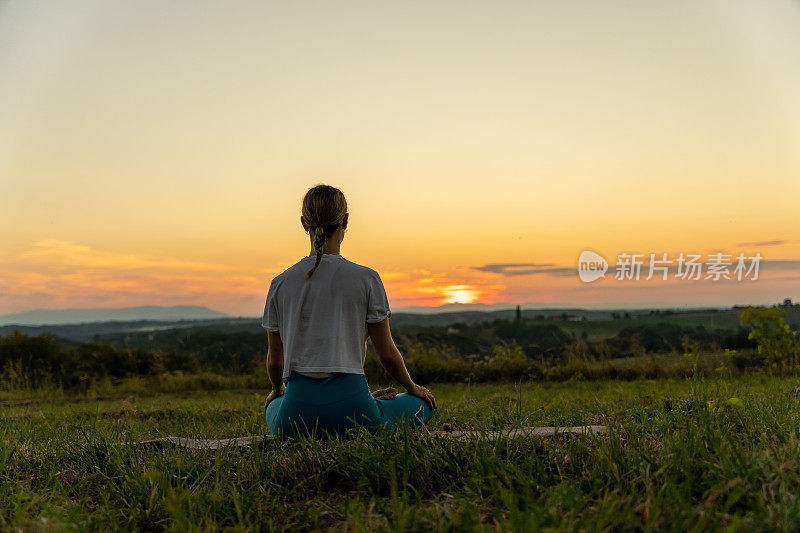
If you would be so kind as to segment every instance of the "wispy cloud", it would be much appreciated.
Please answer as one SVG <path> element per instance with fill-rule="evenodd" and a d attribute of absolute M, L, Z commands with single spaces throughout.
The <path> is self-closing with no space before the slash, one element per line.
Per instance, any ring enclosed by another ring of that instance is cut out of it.
<path fill-rule="evenodd" d="M 393 306 L 402 307 L 413 305 L 424 305 L 435 306 L 451 303 L 465 303 L 494 301 L 506 286 L 490 281 L 478 274 L 471 274 L 460 272 L 434 272 L 422 269 L 415 269 L 407 272 L 399 272 L 387 271 L 380 274 L 383 280 Z"/>
<path fill-rule="evenodd" d="M 140 269 L 155 268 L 167 270 L 202 271 L 227 271 L 232 269 L 231 265 L 203 262 L 178 260 L 166 257 L 156 257 L 96 250 L 73 242 L 54 239 L 45 239 L 32 243 L 27 250 L 22 251 L 19 255 L 20 260 L 45 261 L 60 265 L 85 268 L 92 267 L 120 269 Z"/>
<path fill-rule="evenodd" d="M 793 241 L 785 240 L 770 240 L 768 241 L 760 241 L 746 242 L 738 243 L 737 246 L 756 247 L 764 247 L 777 246 L 789 243 Z"/>
<path fill-rule="evenodd" d="M 155 304 L 162 305 L 190 304 L 205 305 L 234 313 L 250 308 L 249 314 L 258 312 L 266 285 L 272 272 L 261 268 L 244 268 L 222 263 L 185 260 L 172 257 L 125 253 L 97 249 L 78 243 L 55 239 L 45 239 L 26 245 L 6 244 L 0 254 L 2 261 L 0 275 L 0 314 L 35 308 L 93 307 Z"/>
<path fill-rule="evenodd" d="M 791 271 L 800 272 L 800 260 L 772 260 L 766 261 L 766 260 L 761 263 L 762 268 L 767 268 L 771 270 Z"/>
<path fill-rule="evenodd" d="M 563 277 L 578 276 L 577 268 L 555 265 L 551 263 L 505 263 L 503 264 L 489 264 L 471 267 L 472 269 L 505 276 L 545 275 Z M 760 270 L 789 271 L 800 272 L 800 260 L 771 260 L 761 259 L 759 266 Z M 641 272 L 646 275 L 649 268 L 649 257 L 641 257 Z M 677 261 L 672 257 L 672 263 L 667 267 L 670 274 L 677 273 Z M 698 262 L 704 273 L 715 262 L 709 261 Z M 610 263 L 609 270 L 612 276 L 618 265 Z M 731 268 L 735 267 L 737 263 L 733 255 L 730 259 L 732 263 Z M 745 261 L 745 266 L 749 266 L 752 260 L 749 256 Z"/>
<path fill-rule="evenodd" d="M 488 264 L 480 266 L 473 266 L 472 268 L 479 271 L 500 274 L 507 276 L 517 276 L 538 274 L 542 274 L 560 276 L 569 276 L 578 274 L 575 268 L 561 267 L 551 263 L 505 263 L 503 264 Z"/>

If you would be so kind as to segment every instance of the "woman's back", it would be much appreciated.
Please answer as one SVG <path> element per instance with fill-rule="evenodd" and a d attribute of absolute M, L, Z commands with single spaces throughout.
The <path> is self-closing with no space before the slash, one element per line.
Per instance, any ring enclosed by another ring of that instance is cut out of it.
<path fill-rule="evenodd" d="M 402 356 L 392 340 L 388 322 L 390 312 L 387 295 L 377 271 L 349 261 L 338 253 L 348 224 L 347 202 L 340 190 L 327 185 L 317 185 L 307 192 L 302 203 L 301 225 L 309 234 L 311 253 L 273 279 L 269 288 L 261 325 L 268 331 L 267 372 L 273 387 L 265 402 L 265 417 L 272 433 L 283 437 L 320 431 L 340 435 L 360 425 L 375 430 L 381 428 L 395 428 L 404 423 L 416 427 L 429 422 L 436 402 L 429 390 L 414 383 L 407 371 Z M 389 375 L 400 383 L 408 392 L 397 394 L 396 389 L 383 389 L 371 394 L 363 370 L 367 337 L 372 339 L 378 359 Z"/>
<path fill-rule="evenodd" d="M 367 323 L 378 323 L 391 315 L 387 296 L 378 273 L 370 268 L 354 263 L 337 254 L 324 254 L 313 275 L 308 278 L 307 273 L 315 262 L 315 256 L 304 257 L 271 281 L 261 325 L 268 331 L 279 331 L 283 341 L 285 359 L 283 377 L 287 378 L 293 370 L 306 373 L 331 372 L 363 374 L 363 364 L 366 353 Z"/>

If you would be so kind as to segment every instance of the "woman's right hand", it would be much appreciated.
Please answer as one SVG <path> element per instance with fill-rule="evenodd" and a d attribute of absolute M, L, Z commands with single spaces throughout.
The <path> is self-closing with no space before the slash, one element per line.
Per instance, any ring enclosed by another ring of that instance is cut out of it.
<path fill-rule="evenodd" d="M 409 374 L 404 361 L 392 338 L 387 318 L 377 323 L 367 323 L 368 333 L 382 366 L 391 377 L 405 388 L 408 394 L 423 399 L 432 409 L 436 409 L 436 402 L 434 396 L 427 388 L 414 384 Z"/>
<path fill-rule="evenodd" d="M 426 388 L 419 385 L 414 384 L 412 388 L 408 390 L 408 394 L 414 396 L 418 397 L 424 400 L 429 406 L 432 410 L 436 409 L 436 401 L 432 393 Z"/>

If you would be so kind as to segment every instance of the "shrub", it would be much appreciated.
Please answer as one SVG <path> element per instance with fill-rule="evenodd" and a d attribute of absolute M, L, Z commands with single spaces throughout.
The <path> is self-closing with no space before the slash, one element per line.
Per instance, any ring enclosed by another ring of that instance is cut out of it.
<path fill-rule="evenodd" d="M 499 345 L 493 346 L 492 354 L 488 361 L 484 364 L 485 378 L 494 381 L 509 381 L 539 379 L 543 376 L 541 365 L 527 357 L 521 346 L 515 343 L 504 345 Z"/>
<path fill-rule="evenodd" d="M 751 330 L 749 335 L 749 339 L 755 339 L 758 344 L 758 353 L 764 357 L 766 366 L 774 373 L 779 374 L 787 373 L 796 369 L 800 358 L 800 343 L 797 336 L 783 320 L 784 310 L 780 308 L 750 307 L 739 314 L 740 324 L 749 326 Z"/>

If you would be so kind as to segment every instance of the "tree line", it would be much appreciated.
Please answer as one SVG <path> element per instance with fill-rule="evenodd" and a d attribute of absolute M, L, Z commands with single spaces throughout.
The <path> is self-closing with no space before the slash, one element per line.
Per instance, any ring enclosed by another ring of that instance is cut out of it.
<path fill-rule="evenodd" d="M 413 375 L 422 381 L 480 381 L 584 377 L 588 376 L 623 378 L 656 372 L 654 364 L 623 367 L 604 364 L 615 359 L 671 353 L 677 355 L 712 353 L 725 353 L 728 367 L 739 369 L 766 366 L 770 371 L 782 373 L 793 371 L 800 361 L 800 351 L 797 334 L 783 322 L 780 309 L 751 308 L 740 314 L 741 327 L 729 330 L 661 323 L 625 327 L 612 337 L 594 341 L 583 335 L 572 334 L 555 325 L 535 320 L 500 320 L 484 323 L 425 328 L 395 334 L 396 341 Z M 31 336 L 17 332 L 0 337 L 0 382 L 35 387 L 52 384 L 68 389 L 98 378 L 120 379 L 132 376 L 150 376 L 176 372 L 187 373 L 212 372 L 234 374 L 253 373 L 263 368 L 266 351 L 266 334 L 242 331 L 226 332 L 209 329 L 199 329 L 179 334 L 166 333 L 160 346 L 148 347 L 128 340 L 86 342 L 71 346 L 50 334 Z M 374 354 L 369 354 L 365 367 L 367 375 L 385 377 Z M 686 373 L 691 365 L 676 371 Z"/>

